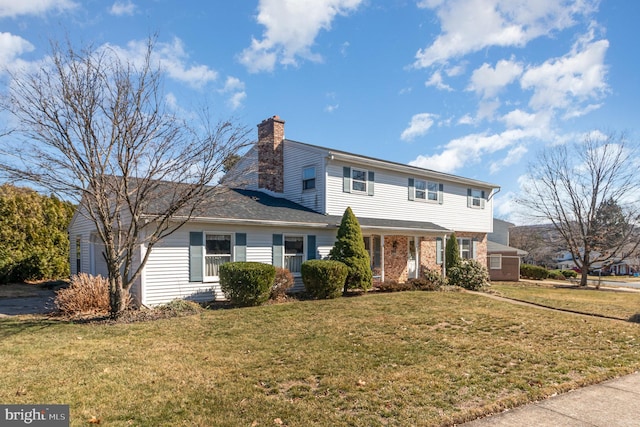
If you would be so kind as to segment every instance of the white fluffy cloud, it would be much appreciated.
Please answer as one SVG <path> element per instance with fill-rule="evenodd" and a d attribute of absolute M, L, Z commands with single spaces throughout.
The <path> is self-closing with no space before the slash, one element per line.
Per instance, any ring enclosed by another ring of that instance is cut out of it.
<path fill-rule="evenodd" d="M 330 30 L 332 22 L 337 15 L 345 15 L 357 9 L 363 0 L 324 0 L 309 2 L 305 2 L 293 0 L 260 0 L 258 8 L 257 22 L 266 28 L 261 39 L 253 38 L 250 46 L 241 52 L 238 59 L 251 72 L 272 71 L 277 63 L 284 65 L 297 65 L 298 58 L 314 61 L 320 61 L 321 57 L 310 50 L 320 30 Z"/>
<path fill-rule="evenodd" d="M 401 139 L 406 141 L 410 141 L 420 136 L 425 135 L 434 123 L 434 118 L 438 117 L 430 113 L 421 113 L 413 116 L 409 125 L 409 127 L 404 130 L 401 135 Z"/>
<path fill-rule="evenodd" d="M 446 1 L 432 0 L 419 2 L 418 7 L 434 9 L 441 23 L 442 34 L 437 37 L 432 44 L 416 53 L 414 67 L 425 68 L 437 63 L 445 63 L 450 60 L 491 46 L 512 47 L 523 47 L 528 41 L 556 30 L 564 29 L 574 24 L 576 15 L 591 13 L 598 0 L 455 0 Z"/>
<path fill-rule="evenodd" d="M 498 134 L 480 133 L 467 135 L 453 140 L 446 144 L 442 152 L 430 156 L 420 155 L 408 164 L 448 173 L 459 171 L 466 165 L 479 163 L 484 155 L 495 153 L 525 141 L 530 138 L 539 136 L 535 129 L 510 129 Z M 506 155 L 515 161 L 515 156 L 524 154 L 521 148 Z M 512 164 L 512 160 L 503 161 L 504 165 Z M 501 164 L 497 163 L 494 172 L 498 170 Z"/>
<path fill-rule="evenodd" d="M 130 15 L 134 15 L 136 11 L 136 5 L 130 1 L 116 1 L 111 7 L 109 11 L 112 15 L 119 16 Z"/>
<path fill-rule="evenodd" d="M 41 15 L 53 10 L 60 12 L 66 10 L 75 8 L 78 4 L 74 1 L 70 0 L 0 0 L 0 17 L 16 17 L 22 15 Z"/>
<path fill-rule="evenodd" d="M 34 50 L 34 46 L 26 40 L 10 33 L 0 32 L 0 70 L 12 64 L 17 57 L 24 53 L 29 52 Z"/>
<path fill-rule="evenodd" d="M 526 90 L 532 90 L 533 94 L 529 102 L 530 107 L 536 110 L 551 108 L 556 109 L 560 108 L 565 109 L 574 104 L 593 99 L 598 99 L 608 91 L 606 80 L 607 68 L 604 63 L 605 55 L 609 45 L 607 40 L 593 40 L 593 32 L 575 43 L 570 53 L 560 58 L 552 58 L 538 66 L 530 67 L 523 75 L 521 81 L 522 88 Z"/>
<path fill-rule="evenodd" d="M 443 79 L 441 74 L 440 71 L 437 71 L 433 73 L 431 77 L 425 84 L 428 87 L 432 86 L 438 88 L 436 89 L 443 90 L 452 91 L 453 89 L 448 85 L 443 82 Z"/>
<path fill-rule="evenodd" d="M 485 63 L 480 67 L 473 71 L 470 84 L 467 89 L 475 92 L 483 98 L 488 98 L 496 96 L 502 89 L 513 82 L 522 74 L 523 66 L 517 62 L 510 60 L 499 60 L 493 69 L 489 64 Z"/>
<path fill-rule="evenodd" d="M 185 83 L 195 88 L 200 88 L 207 84 L 216 80 L 219 73 L 205 65 L 189 63 L 189 56 L 186 52 L 182 41 L 175 37 L 171 43 L 156 43 L 152 60 L 158 63 L 167 74 L 169 78 Z M 134 64 L 138 63 L 144 58 L 147 48 L 147 40 L 139 40 L 135 41 L 130 41 L 125 48 L 119 46 L 106 44 L 104 48 L 109 49 Z"/>
<path fill-rule="evenodd" d="M 230 95 L 227 102 L 231 109 L 235 110 L 242 107 L 243 103 L 247 96 L 245 89 L 245 84 L 239 79 L 235 77 L 230 76 L 226 79 L 224 87 L 219 91 L 223 94 Z"/>
<path fill-rule="evenodd" d="M 487 131 L 465 135 L 450 141 L 432 154 L 418 156 L 411 164 L 445 172 L 458 172 L 468 165 L 484 163 L 491 174 L 519 163 L 534 142 L 561 144 L 565 135 L 559 125 L 562 121 L 587 114 L 602 105 L 602 99 L 609 91 L 605 58 L 609 42 L 596 36 L 598 26 L 589 19 L 598 6 L 597 0 L 450 0 L 420 0 L 417 6 L 434 10 L 441 24 L 441 32 L 430 45 L 418 52 L 413 67 L 430 69 L 431 76 L 425 85 L 442 89 L 444 84 L 440 70 L 457 68 L 460 64 L 470 65 L 466 55 L 492 47 L 501 47 L 492 52 L 493 56 L 504 51 L 503 58 L 478 66 L 470 75 L 465 89 L 476 94 L 478 102 L 475 111 L 461 112 L 461 116 L 455 121 L 457 125 L 474 125 L 487 124 Z M 587 33 L 579 37 L 564 55 L 540 60 L 536 63 L 527 63 L 519 50 L 537 37 L 552 37 L 555 33 L 578 24 L 590 26 Z M 448 82 L 447 88 L 458 90 L 456 86 Z"/>

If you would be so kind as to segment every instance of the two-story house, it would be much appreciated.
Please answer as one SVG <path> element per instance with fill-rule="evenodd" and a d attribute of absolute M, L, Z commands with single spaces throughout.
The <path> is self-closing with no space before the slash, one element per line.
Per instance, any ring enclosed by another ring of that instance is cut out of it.
<path fill-rule="evenodd" d="M 232 261 L 257 261 L 287 268 L 298 278 L 302 261 L 327 257 L 335 241 L 336 233 L 345 209 L 350 206 L 359 220 L 375 279 L 403 281 L 419 276 L 424 269 L 442 269 L 446 239 L 454 231 L 458 238 L 462 258 L 472 258 L 487 262 L 487 235 L 493 228 L 493 196 L 499 187 L 490 183 L 290 140 L 284 137 L 284 121 L 275 116 L 258 124 L 258 141 L 229 174 L 242 175 L 243 188 L 234 188 L 222 194 L 202 213 L 155 247 L 149 256 L 144 272 L 132 292 L 137 302 L 147 305 L 161 304 L 176 298 L 207 300 L 224 298 L 219 287 L 218 268 L 222 263 Z M 77 214 L 70 226 L 72 272 L 107 273 L 100 256 L 100 245 L 86 220 Z"/>

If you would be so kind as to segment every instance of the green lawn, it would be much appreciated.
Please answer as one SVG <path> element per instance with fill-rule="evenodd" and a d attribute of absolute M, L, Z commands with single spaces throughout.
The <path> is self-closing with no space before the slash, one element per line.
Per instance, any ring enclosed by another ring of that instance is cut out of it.
<path fill-rule="evenodd" d="M 592 288 L 588 289 L 566 287 L 557 287 L 527 282 L 510 283 L 503 282 L 492 284 L 491 290 L 499 295 L 551 307 L 617 318 L 627 320 L 640 313 L 640 292 L 634 292 L 626 290 L 618 290 L 604 289 L 596 290 Z"/>
<path fill-rule="evenodd" d="M 31 318 L 0 319 L 0 403 L 69 403 L 73 426 L 85 425 L 94 415 L 104 426 L 205 426 L 342 425 L 365 426 L 388 425 L 447 425 L 640 369 L 640 325 L 524 307 L 466 293 L 406 292 L 390 294 L 377 294 L 326 301 L 297 302 L 254 308 L 208 311 L 200 315 L 142 323 L 109 325 L 75 324 Z"/>

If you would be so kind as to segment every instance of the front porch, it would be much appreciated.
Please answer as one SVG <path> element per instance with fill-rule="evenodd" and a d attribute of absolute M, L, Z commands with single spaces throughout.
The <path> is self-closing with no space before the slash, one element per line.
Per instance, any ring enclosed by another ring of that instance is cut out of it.
<path fill-rule="evenodd" d="M 413 234 L 382 233 L 378 234 L 368 233 L 363 229 L 365 247 L 369 253 L 374 277 L 374 283 L 388 281 L 405 282 L 413 278 L 418 278 L 427 270 L 435 270 L 442 273 L 445 256 L 445 246 L 448 235 L 443 233 Z M 486 262 L 487 246 L 486 234 L 480 233 L 456 233 L 460 242 L 462 257 L 478 259 Z"/>

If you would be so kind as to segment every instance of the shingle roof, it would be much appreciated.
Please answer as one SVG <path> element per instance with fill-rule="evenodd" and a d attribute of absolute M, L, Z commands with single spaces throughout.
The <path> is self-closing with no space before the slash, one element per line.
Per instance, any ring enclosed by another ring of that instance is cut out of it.
<path fill-rule="evenodd" d="M 199 212 L 196 219 L 200 221 L 214 220 L 218 221 L 222 220 L 243 221 L 268 222 L 287 224 L 298 223 L 302 225 L 307 224 L 312 224 L 329 228 L 337 228 L 341 221 L 341 216 L 331 215 L 324 215 L 286 199 L 272 196 L 261 191 L 241 189 L 229 189 L 218 195 Z M 394 230 L 395 229 L 429 232 L 438 231 L 446 232 L 448 229 L 429 222 L 378 219 L 374 218 L 357 218 L 362 228 Z"/>
<path fill-rule="evenodd" d="M 495 242 L 488 240 L 487 243 L 487 252 L 491 253 L 492 252 L 513 252 L 517 254 L 515 255 L 522 256 L 527 256 L 528 252 L 520 249 L 508 246 Z"/>

